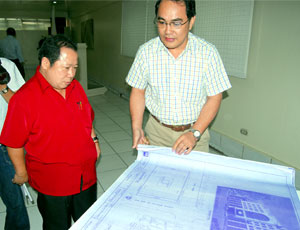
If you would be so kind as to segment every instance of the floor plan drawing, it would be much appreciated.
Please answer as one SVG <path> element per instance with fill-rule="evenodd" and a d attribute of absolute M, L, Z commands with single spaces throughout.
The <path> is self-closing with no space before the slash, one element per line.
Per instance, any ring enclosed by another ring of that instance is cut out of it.
<path fill-rule="evenodd" d="M 300 229 L 300 203 L 294 185 L 294 172 L 292 168 L 248 161 L 199 152 L 192 152 L 188 155 L 177 155 L 169 148 L 150 146 L 139 146 L 138 156 L 136 160 L 73 226 L 70 230 L 92 230 L 96 229 L 119 230 L 207 230 L 231 230 L 235 229 L 260 230 L 292 230 Z"/>

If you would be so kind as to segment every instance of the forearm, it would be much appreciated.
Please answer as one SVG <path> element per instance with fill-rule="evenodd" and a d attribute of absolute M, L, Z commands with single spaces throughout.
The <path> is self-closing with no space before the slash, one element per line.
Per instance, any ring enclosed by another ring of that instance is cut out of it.
<path fill-rule="evenodd" d="M 7 147 L 7 150 L 10 158 L 12 162 L 16 172 L 16 175 L 22 176 L 26 175 L 27 177 L 27 172 L 25 163 L 24 152 L 24 148 L 15 148 Z"/>
<path fill-rule="evenodd" d="M 94 127 L 92 125 L 91 136 L 93 139 L 96 135 L 96 133 Z"/>
<path fill-rule="evenodd" d="M 132 89 L 130 97 L 130 111 L 132 122 L 132 129 L 140 129 L 142 128 L 143 116 L 145 108 L 145 90 L 141 90 L 136 88 L 132 88 Z"/>
<path fill-rule="evenodd" d="M 219 94 L 212 96 L 208 96 L 205 104 L 203 107 L 197 120 L 193 126 L 193 128 L 198 130 L 202 133 L 204 132 L 215 117 L 219 109 L 222 99 L 222 93 L 219 93 Z"/>
<path fill-rule="evenodd" d="M 97 139 L 95 140 L 94 141 L 97 153 L 97 159 L 98 159 L 101 153 L 101 150 L 99 144 L 99 140 Z M 91 138 L 95 138 L 97 136 L 95 131 L 94 127 L 92 127 L 91 136 Z"/>

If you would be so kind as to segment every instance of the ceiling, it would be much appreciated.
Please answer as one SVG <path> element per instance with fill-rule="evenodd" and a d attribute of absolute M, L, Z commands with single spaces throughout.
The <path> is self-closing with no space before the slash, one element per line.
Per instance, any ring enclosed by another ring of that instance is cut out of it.
<path fill-rule="evenodd" d="M 33 15 L 35 11 L 36 12 L 45 13 L 51 12 L 53 3 L 53 1 L 45 0 L 38 0 L 34 1 L 30 0 L 0 0 L 0 6 L 1 16 L 4 12 L 10 15 L 14 14 L 19 14 L 19 12 L 32 12 Z M 56 12 L 66 12 L 70 15 L 79 15 L 91 11 L 98 9 L 119 0 L 89 0 L 85 1 L 79 0 L 56 0 L 55 8 Z M 16 18 L 19 15 L 15 15 Z"/>

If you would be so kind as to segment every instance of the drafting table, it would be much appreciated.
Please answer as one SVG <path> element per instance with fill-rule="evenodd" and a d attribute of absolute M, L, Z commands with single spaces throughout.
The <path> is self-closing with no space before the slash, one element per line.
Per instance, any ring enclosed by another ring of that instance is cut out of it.
<path fill-rule="evenodd" d="M 172 152 L 170 148 L 140 145 L 137 159 L 90 208 L 71 228 L 71 230 L 93 230 L 97 229 L 110 230 L 204 230 L 244 230 L 300 230 L 300 202 L 294 184 L 295 174 L 293 169 L 287 167 L 238 159 L 212 154 L 193 151 L 188 155 L 178 155 Z"/>

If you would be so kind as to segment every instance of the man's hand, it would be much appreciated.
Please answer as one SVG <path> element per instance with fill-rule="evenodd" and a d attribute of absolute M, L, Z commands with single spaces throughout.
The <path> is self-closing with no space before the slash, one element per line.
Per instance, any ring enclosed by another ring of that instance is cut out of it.
<path fill-rule="evenodd" d="M 148 139 L 144 136 L 144 131 L 141 129 L 133 129 L 133 143 L 132 148 L 137 148 L 137 145 L 140 144 L 144 144 L 148 145 L 150 144 Z"/>
<path fill-rule="evenodd" d="M 186 155 L 190 153 L 196 144 L 197 141 L 192 132 L 187 132 L 182 135 L 177 139 L 172 148 L 172 151 L 176 151 L 174 152 L 180 155 L 183 153 Z"/>
<path fill-rule="evenodd" d="M 100 147 L 99 142 L 97 142 L 95 143 L 97 154 L 97 160 L 98 160 L 101 154 L 101 150 Z"/>
<path fill-rule="evenodd" d="M 25 183 L 26 182 L 28 182 L 28 177 L 27 172 L 25 172 L 21 174 L 17 174 L 17 172 L 12 180 L 13 183 L 16 184 L 21 185 Z"/>

